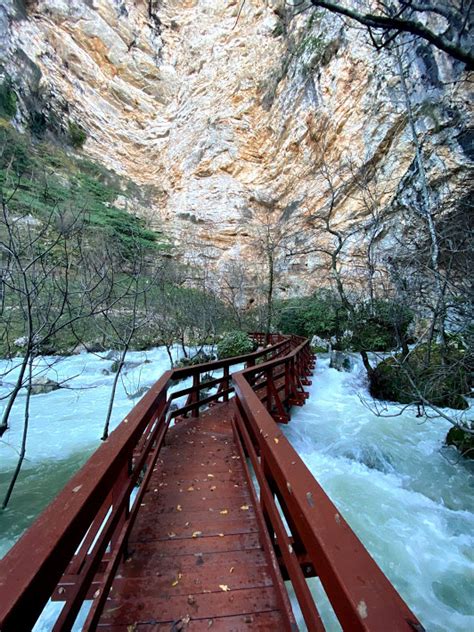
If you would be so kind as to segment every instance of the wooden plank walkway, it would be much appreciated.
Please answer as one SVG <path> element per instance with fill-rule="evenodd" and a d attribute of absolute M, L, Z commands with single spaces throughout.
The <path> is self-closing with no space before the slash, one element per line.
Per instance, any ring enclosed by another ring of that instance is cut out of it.
<path fill-rule="evenodd" d="M 315 362 L 307 339 L 274 335 L 265 349 L 244 356 L 165 372 L 0 563 L 0 627 L 3 632 L 30 632 L 48 600 L 64 602 L 50 632 L 70 632 L 79 612 L 91 608 L 81 629 L 114 632 L 281 630 L 292 632 L 297 629 L 281 574 L 288 578 L 308 630 L 321 632 L 325 629 L 306 579 L 317 575 L 343 629 L 358 632 L 407 632 L 424 629 L 384 575 L 274 422 L 288 422 L 290 405 L 303 405 L 308 395 L 304 390 Z M 203 381 L 211 370 L 223 370 L 217 393 L 209 396 Z M 171 385 L 191 377 L 194 386 L 170 393 Z M 188 394 L 185 406 L 170 413 L 171 402 Z M 247 363 L 248 369 L 232 374 L 232 386 L 229 381 L 232 366 Z M 167 426 L 174 415 L 182 419 L 174 427 Z M 268 340 L 264 334 L 254 334 L 256 341 Z M 258 493 L 253 484 L 253 475 L 258 482 Z M 240 443 L 245 442 L 248 460 Z M 225 401 L 233 390 L 235 398 Z"/>
<path fill-rule="evenodd" d="M 233 430 L 232 419 L 235 413 L 233 400 L 212 407 L 198 418 L 182 420 L 169 430 L 129 539 L 127 558 L 119 564 L 98 628 L 102 631 L 157 630 L 277 630 L 294 629 L 294 621 L 275 555 L 265 528 L 261 509 L 249 480 L 250 475 L 242 450 Z"/>

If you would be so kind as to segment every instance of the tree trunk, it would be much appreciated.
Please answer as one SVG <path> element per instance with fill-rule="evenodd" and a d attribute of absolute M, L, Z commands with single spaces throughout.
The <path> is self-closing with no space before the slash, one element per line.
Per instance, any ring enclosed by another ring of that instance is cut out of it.
<path fill-rule="evenodd" d="M 33 356 L 31 353 L 28 363 L 28 371 L 27 394 L 25 404 L 24 424 L 21 447 L 19 456 L 16 467 L 6 493 L 2 505 L 2 509 L 6 508 L 8 504 L 18 478 L 26 453 L 26 447 L 29 424 L 30 404 L 32 385 L 32 372 Z"/>

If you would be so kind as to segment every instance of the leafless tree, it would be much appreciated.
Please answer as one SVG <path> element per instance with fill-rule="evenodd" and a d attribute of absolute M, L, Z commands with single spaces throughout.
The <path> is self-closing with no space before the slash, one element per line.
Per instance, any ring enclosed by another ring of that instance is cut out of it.
<path fill-rule="evenodd" d="M 384 47 L 393 42 L 400 33 L 410 34 L 425 40 L 454 58 L 464 63 L 469 70 L 474 69 L 474 49 L 472 39 L 472 30 L 474 18 L 473 0 L 451 0 L 447 2 L 438 2 L 430 0 L 394 0 L 375 2 L 364 0 L 354 7 L 354 3 L 349 1 L 311 0 L 313 6 L 327 10 L 356 22 L 367 28 L 373 43 L 378 48 Z"/>
<path fill-rule="evenodd" d="M 27 212 L 21 215 L 15 215 L 10 208 L 12 197 L 17 192 L 15 188 L 8 198 L 1 194 L 0 239 L 0 250 L 2 254 L 2 299 L 0 317 L 3 346 L 7 353 L 21 353 L 18 362 L 7 368 L 7 374 L 17 371 L 16 378 L 3 399 L 5 403 L 0 424 L 0 437 L 7 431 L 14 406 L 22 389 L 27 388 L 23 419 L 23 433 L 18 462 L 2 506 L 7 506 L 26 453 L 30 404 L 35 373 L 35 360 L 50 348 L 53 341 L 66 329 L 98 312 L 101 280 L 96 280 L 94 284 L 96 300 L 89 301 L 86 311 L 84 310 L 81 263 L 83 254 L 82 231 L 82 214 L 73 215 L 57 208 L 52 208 L 50 214 L 42 220 L 36 220 Z"/>
<path fill-rule="evenodd" d="M 275 201 L 258 200 L 254 200 L 256 204 L 251 224 L 252 231 L 254 236 L 252 246 L 258 262 L 258 277 L 257 281 L 258 289 L 264 294 L 265 299 L 261 306 L 263 310 L 263 331 L 268 335 L 273 328 L 275 293 L 280 278 L 288 244 L 292 238 Z"/>

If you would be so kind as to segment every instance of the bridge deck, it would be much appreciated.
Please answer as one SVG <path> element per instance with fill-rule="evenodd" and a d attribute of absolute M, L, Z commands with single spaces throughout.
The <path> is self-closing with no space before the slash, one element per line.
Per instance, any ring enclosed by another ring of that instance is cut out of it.
<path fill-rule="evenodd" d="M 213 406 L 198 418 L 183 420 L 170 429 L 129 538 L 128 556 L 119 566 L 99 624 L 99 630 L 279 630 L 288 629 L 293 619 L 273 550 L 263 525 L 263 516 L 249 483 L 249 471 L 239 443 L 233 430 L 234 401 Z"/>

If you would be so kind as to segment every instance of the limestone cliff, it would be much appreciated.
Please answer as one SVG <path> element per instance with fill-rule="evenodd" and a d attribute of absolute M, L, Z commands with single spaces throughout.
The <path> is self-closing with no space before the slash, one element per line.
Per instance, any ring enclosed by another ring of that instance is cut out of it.
<path fill-rule="evenodd" d="M 24 126 L 31 108 L 42 108 L 51 119 L 78 121 L 88 134 L 84 152 L 148 189 L 151 204 L 140 211 L 174 237 L 183 254 L 218 271 L 240 256 L 254 261 L 255 217 L 264 209 L 278 219 L 282 231 L 291 232 L 327 203 L 333 183 L 337 181 L 336 216 L 338 225 L 361 224 L 372 210 L 366 195 L 398 213 L 410 208 L 417 194 L 412 178 L 415 150 L 397 61 L 392 53 L 374 51 L 365 31 L 349 27 L 335 16 L 310 10 L 299 13 L 282 0 L 217 1 L 213 0 L 6 0 L 0 9 L 1 65 L 16 84 L 21 106 L 15 124 Z M 462 79 L 462 67 L 419 43 L 401 50 L 402 66 L 409 66 L 410 101 L 434 196 L 455 202 L 473 156 L 469 126 L 469 86 Z M 281 290 L 305 291 L 323 282 L 317 255 L 282 258 L 283 274 L 279 282 Z M 312 235 L 296 229 L 300 249 L 311 245 Z M 378 237 L 383 248 L 392 247 L 383 226 Z"/>

